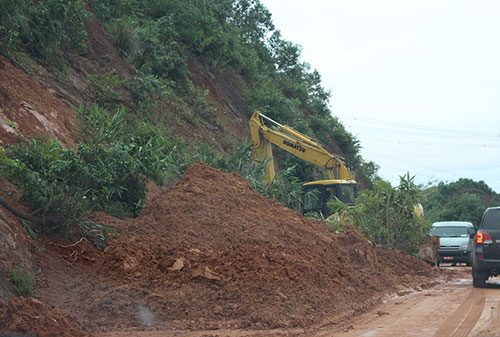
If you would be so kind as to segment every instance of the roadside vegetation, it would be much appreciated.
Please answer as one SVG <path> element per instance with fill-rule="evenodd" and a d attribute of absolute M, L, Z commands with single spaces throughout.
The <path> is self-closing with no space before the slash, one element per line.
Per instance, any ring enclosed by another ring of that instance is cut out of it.
<path fill-rule="evenodd" d="M 102 210 L 119 217 L 135 216 L 143 205 L 146 180 L 150 179 L 163 186 L 179 178 L 189 165 L 200 160 L 227 171 L 238 171 L 249 180 L 252 186 L 266 196 L 274 197 L 293 209 L 299 210 L 300 181 L 316 179 L 321 174 L 315 167 L 277 150 L 277 158 L 284 169 L 273 184 L 268 186 L 262 182 L 263 165 L 252 161 L 250 145 L 246 144 L 235 145 L 223 154 L 206 145 L 192 146 L 183 141 L 171 138 L 157 118 L 162 102 L 174 104 L 177 112 L 192 123 L 205 118 L 212 108 L 204 91 L 194 85 L 189 78 L 189 63 L 197 63 L 208 69 L 230 70 L 239 74 L 245 83 L 247 111 L 258 110 L 309 135 L 315 135 L 326 146 L 338 145 L 358 174 L 359 180 L 369 187 L 376 170 L 375 164 L 365 162 L 359 154 L 359 143 L 331 113 L 328 107 L 330 96 L 322 85 L 320 74 L 301 60 L 300 46 L 285 40 L 273 25 L 270 12 L 257 0 L 189 1 L 181 0 L 106 1 L 82 0 L 13 1 L 6 0 L 0 18 L 0 52 L 18 64 L 28 56 L 63 77 L 73 57 L 86 50 L 87 25 L 94 16 L 104 27 L 124 58 L 136 68 L 134 74 L 125 80 L 112 74 L 89 75 L 93 87 L 94 104 L 81 107 L 79 113 L 85 137 L 72 149 L 63 148 L 57 141 L 21 140 L 19 144 L 2 149 L 0 156 L 0 174 L 20 186 L 23 200 L 30 205 L 33 215 L 43 220 L 43 230 L 49 232 L 64 231 L 92 211 Z M 118 88 L 126 88 L 131 94 L 137 110 L 127 111 L 116 102 Z"/>
<path fill-rule="evenodd" d="M 416 254 L 416 247 L 421 243 L 426 242 L 430 224 L 424 217 L 418 215 L 415 209 L 421 201 L 421 191 L 414 182 L 414 178 L 408 173 L 400 177 L 400 184 L 394 187 L 388 182 L 378 178 L 374 183 L 372 189 L 363 190 L 359 195 L 354 207 L 350 208 L 338 201 L 330 203 L 329 206 L 334 215 L 327 220 L 334 231 L 341 231 L 349 224 L 354 224 L 365 233 L 373 243 L 378 244 Z"/>

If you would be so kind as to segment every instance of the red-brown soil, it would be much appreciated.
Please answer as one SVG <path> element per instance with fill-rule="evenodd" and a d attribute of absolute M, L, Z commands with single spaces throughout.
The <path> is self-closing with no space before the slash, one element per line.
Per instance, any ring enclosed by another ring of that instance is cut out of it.
<path fill-rule="evenodd" d="M 34 240 L 29 237 L 20 220 L 13 214 L 0 206 L 0 300 L 3 299 L 7 300 L 11 298 L 13 292 L 13 288 L 9 281 L 10 274 L 13 269 L 18 268 L 28 272 L 34 272 L 35 268 L 33 261 L 33 254 L 36 249 L 36 244 Z M 27 208 L 19 202 L 20 194 L 13 184 L 0 179 L 0 195 L 4 200 L 17 209 L 26 212 Z"/>
<path fill-rule="evenodd" d="M 57 97 L 45 86 L 14 66 L 11 62 L 2 56 L 0 57 L 0 145 L 17 142 L 20 136 L 28 139 L 33 138 L 55 138 L 65 145 L 73 145 L 78 136 L 78 125 L 75 113 L 67 103 Z"/>
<path fill-rule="evenodd" d="M 2 332 L 17 332 L 29 334 L 30 336 L 47 337 L 82 337 L 89 336 L 75 323 L 68 320 L 63 312 L 51 306 L 33 298 L 24 298 L 20 297 L 12 300 L 7 304 L 0 303 L 0 335 L 3 335 Z"/>
<path fill-rule="evenodd" d="M 90 330 L 156 329 L 202 329 L 243 328 L 260 329 L 315 326 L 338 315 L 363 311 L 388 293 L 411 287 L 428 287 L 437 272 L 426 264 L 402 252 L 372 245 L 354 227 L 339 235 L 333 235 L 323 223 L 311 221 L 273 201 L 263 197 L 251 189 L 246 181 L 237 174 L 227 174 L 202 164 L 197 164 L 189 169 L 182 180 L 164 191 L 151 189 L 146 207 L 137 219 L 120 220 L 98 214 L 93 219 L 114 226 L 120 233 L 101 254 L 79 246 L 64 248 L 49 245 L 41 263 L 40 289 L 35 294 L 43 301 L 57 306 L 76 322 Z"/>

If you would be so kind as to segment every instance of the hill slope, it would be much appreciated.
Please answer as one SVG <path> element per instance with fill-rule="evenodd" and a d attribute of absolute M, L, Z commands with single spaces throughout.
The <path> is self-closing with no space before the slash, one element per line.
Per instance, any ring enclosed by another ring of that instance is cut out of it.
<path fill-rule="evenodd" d="M 233 144 L 248 139 L 247 121 L 252 111 L 257 109 L 318 139 L 332 151 L 347 157 L 357 170 L 361 180 L 369 181 L 376 167 L 371 163 L 365 163 L 358 153 L 359 143 L 331 113 L 328 107 L 329 93 L 322 87 L 321 76 L 300 60 L 300 47 L 283 39 L 273 24 L 271 14 L 259 1 L 238 0 L 206 1 L 202 7 L 195 1 L 166 0 L 134 2 L 123 4 L 112 1 L 72 0 L 64 3 L 57 0 L 38 2 L 24 0 L 8 4 L 9 15 L 0 17 L 0 30 L 6 33 L 0 40 L 0 52 L 30 73 L 31 80 L 20 79 L 28 83 L 33 80 L 58 100 L 63 100 L 58 105 L 76 108 L 80 105 L 98 104 L 111 112 L 120 106 L 126 107 L 130 118 L 148 120 L 152 123 L 165 125 L 171 134 L 185 139 L 191 143 L 206 143 L 228 152 Z M 64 118 L 71 129 L 55 133 L 48 130 L 33 134 L 25 130 L 23 116 L 14 114 L 21 106 L 23 100 L 50 121 L 42 103 L 28 95 L 24 98 L 9 94 L 11 103 L 0 100 L 0 108 L 8 112 L 6 118 L 18 124 L 20 133 L 29 137 L 45 135 L 61 138 L 75 138 L 79 131 L 72 115 L 64 112 Z M 318 173 L 297 159 L 278 152 L 277 158 L 287 167 L 298 164 L 294 173 L 302 180 L 312 179 Z M 8 91 L 9 84 L 2 82 L 3 91 Z M 59 29 L 71 25 L 71 30 Z M 14 141 L 11 136 L 5 141 Z"/>

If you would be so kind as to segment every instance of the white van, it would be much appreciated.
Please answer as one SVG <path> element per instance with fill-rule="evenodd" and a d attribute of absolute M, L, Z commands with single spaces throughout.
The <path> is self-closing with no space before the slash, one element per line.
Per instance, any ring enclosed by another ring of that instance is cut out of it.
<path fill-rule="evenodd" d="M 438 236 L 440 239 L 440 246 L 438 250 L 438 263 L 466 263 L 469 267 L 471 264 L 470 254 L 471 246 L 471 240 L 467 231 L 468 228 L 473 228 L 473 224 L 469 222 L 455 221 L 444 221 L 442 222 L 436 222 L 432 224 L 432 228 L 430 232 L 430 236 Z"/>

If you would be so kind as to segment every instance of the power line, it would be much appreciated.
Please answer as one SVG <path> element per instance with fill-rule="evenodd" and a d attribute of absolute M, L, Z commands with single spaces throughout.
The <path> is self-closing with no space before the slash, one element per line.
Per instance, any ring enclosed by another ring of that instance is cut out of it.
<path fill-rule="evenodd" d="M 369 137 L 361 139 L 366 142 L 381 143 L 397 145 L 404 145 L 427 146 L 435 146 L 439 145 L 444 146 L 453 146 L 465 148 L 478 148 L 483 149 L 498 148 L 500 147 L 500 143 L 462 143 L 440 142 L 433 142 L 413 140 L 385 139 L 387 138 L 372 138 Z"/>
<path fill-rule="evenodd" d="M 350 115 L 342 115 L 341 118 L 346 119 L 353 121 L 358 121 L 364 123 L 376 124 L 386 126 L 416 130 L 428 132 L 441 133 L 459 135 L 479 136 L 486 137 L 494 137 L 500 139 L 500 133 L 487 132 L 481 131 L 462 130 L 456 129 L 451 129 L 431 126 L 421 125 L 406 123 L 391 121 L 368 118 Z"/>

